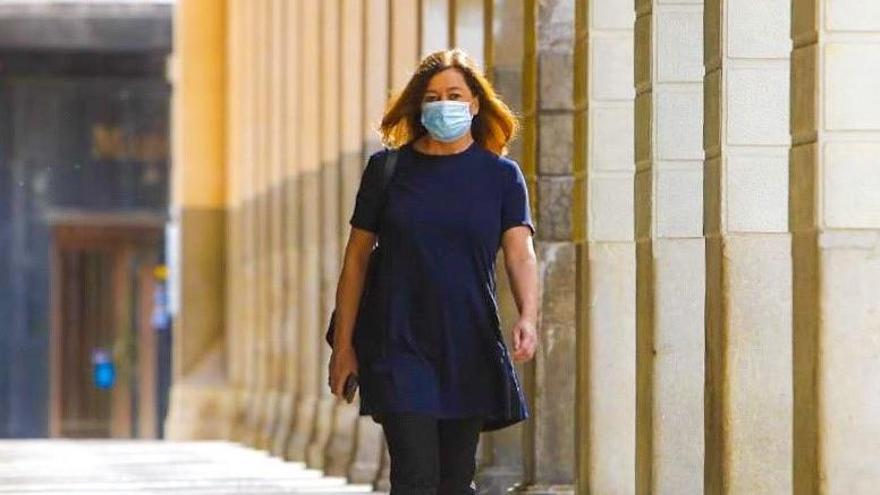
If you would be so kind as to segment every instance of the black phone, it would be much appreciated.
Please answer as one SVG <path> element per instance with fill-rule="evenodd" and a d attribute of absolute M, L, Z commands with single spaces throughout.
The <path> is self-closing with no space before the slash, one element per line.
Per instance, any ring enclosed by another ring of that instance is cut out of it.
<path fill-rule="evenodd" d="M 358 387 L 357 375 L 353 374 L 349 374 L 346 380 L 344 387 L 344 397 L 347 402 L 350 403 L 353 401 L 355 393 Z"/>

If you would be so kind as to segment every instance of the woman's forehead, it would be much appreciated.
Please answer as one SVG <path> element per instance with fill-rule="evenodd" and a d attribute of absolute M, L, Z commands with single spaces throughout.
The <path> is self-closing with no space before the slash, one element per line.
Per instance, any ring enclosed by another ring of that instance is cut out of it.
<path fill-rule="evenodd" d="M 440 91 L 453 89 L 466 90 L 468 89 L 465 79 L 459 70 L 452 68 L 448 68 L 434 75 L 429 81 L 426 90 L 429 91 Z"/>

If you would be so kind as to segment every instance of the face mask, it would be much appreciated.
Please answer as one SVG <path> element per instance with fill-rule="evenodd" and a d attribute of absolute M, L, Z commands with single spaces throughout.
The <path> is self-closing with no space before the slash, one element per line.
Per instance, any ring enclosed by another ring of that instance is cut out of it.
<path fill-rule="evenodd" d="M 470 104 L 466 102 L 442 100 L 423 103 L 421 110 L 421 123 L 428 131 L 432 138 L 442 142 L 452 142 L 460 138 L 470 129 L 472 118 L 470 111 Z"/>

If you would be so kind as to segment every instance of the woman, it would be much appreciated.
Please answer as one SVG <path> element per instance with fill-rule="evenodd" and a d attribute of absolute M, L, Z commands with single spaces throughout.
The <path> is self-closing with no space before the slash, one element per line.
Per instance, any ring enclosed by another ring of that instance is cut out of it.
<path fill-rule="evenodd" d="M 423 60 L 401 94 L 392 101 L 379 126 L 384 143 L 395 151 L 383 150 L 371 156 L 361 178 L 337 292 L 335 342 L 330 364 L 330 385 L 334 394 L 342 397 L 345 380 L 352 373 L 360 378 L 361 414 L 370 414 L 382 425 L 391 456 L 391 495 L 414 493 L 474 493 L 475 452 L 480 431 L 495 430 L 525 419 L 529 414 L 499 328 L 493 262 L 500 246 L 520 315 L 512 329 L 513 359 L 519 363 L 532 359 L 536 348 L 537 272 L 532 238 L 534 231 L 525 179 L 516 163 L 502 156 L 517 127 L 516 120 L 471 59 L 459 49 L 432 53 Z M 380 352 L 368 352 L 363 344 L 356 354 L 353 334 L 369 256 L 378 238 L 384 251 L 365 308 L 384 333 L 361 338 L 381 347 Z M 384 165 L 392 152 L 397 163 L 388 185 L 383 187 Z"/>

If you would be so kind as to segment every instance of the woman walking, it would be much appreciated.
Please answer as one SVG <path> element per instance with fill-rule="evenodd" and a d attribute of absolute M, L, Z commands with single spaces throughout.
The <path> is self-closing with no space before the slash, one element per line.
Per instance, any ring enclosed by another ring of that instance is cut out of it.
<path fill-rule="evenodd" d="M 524 176 L 515 162 L 502 156 L 517 127 L 516 119 L 469 57 L 458 49 L 429 54 L 420 64 L 401 94 L 391 101 L 379 129 L 388 148 L 372 155 L 362 174 L 338 287 L 330 376 L 332 393 L 342 397 L 348 376 L 359 378 L 362 415 L 372 415 L 383 427 L 391 459 L 391 494 L 474 494 L 475 452 L 480 432 L 500 429 L 529 417 L 512 361 L 530 361 L 535 353 L 538 294 L 536 261 L 532 240 L 534 230 Z M 493 261 L 501 247 L 520 317 L 512 329 L 512 357 L 503 342 L 498 315 Z M 383 251 L 367 279 L 368 261 L 377 239 Z"/>

